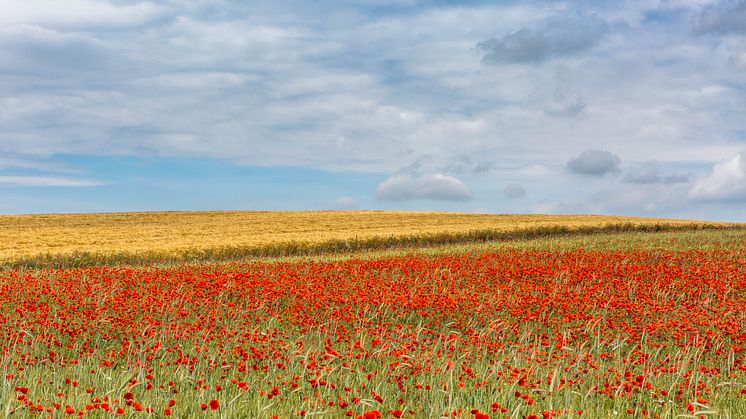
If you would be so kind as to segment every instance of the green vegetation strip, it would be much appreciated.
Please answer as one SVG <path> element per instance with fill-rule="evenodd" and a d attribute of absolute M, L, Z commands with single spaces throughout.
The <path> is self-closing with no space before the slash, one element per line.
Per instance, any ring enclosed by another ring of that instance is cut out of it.
<path fill-rule="evenodd" d="M 164 264 L 206 262 L 235 261 L 247 258 L 267 258 L 337 254 L 346 254 L 374 250 L 407 249 L 436 246 L 494 242 L 519 241 L 555 237 L 564 237 L 643 232 L 666 232 L 717 231 L 746 231 L 746 225 L 738 224 L 713 225 L 709 223 L 678 225 L 664 223 L 644 225 L 629 223 L 619 223 L 601 226 L 583 227 L 545 226 L 507 231 L 503 230 L 475 230 L 469 232 L 377 237 L 360 240 L 332 240 L 320 243 L 287 242 L 258 246 L 226 246 L 198 249 L 189 249 L 179 252 L 168 253 L 153 251 L 139 253 L 129 252 L 98 253 L 80 252 L 62 254 L 52 253 L 0 262 L 0 268 L 9 269 L 26 268 L 30 269 L 51 268 L 74 268 L 78 267 Z"/>

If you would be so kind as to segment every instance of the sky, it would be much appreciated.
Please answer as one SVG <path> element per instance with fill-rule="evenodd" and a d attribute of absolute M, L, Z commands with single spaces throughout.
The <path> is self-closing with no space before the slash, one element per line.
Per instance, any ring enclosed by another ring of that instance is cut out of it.
<path fill-rule="evenodd" d="M 590 213 L 746 221 L 746 1 L 701 0 L 565 1 L 346 0 L 284 1 L 170 0 L 154 2 L 134 0 L 0 0 L 0 214 L 116 211 L 384 209 L 456 211 L 488 213 Z"/>

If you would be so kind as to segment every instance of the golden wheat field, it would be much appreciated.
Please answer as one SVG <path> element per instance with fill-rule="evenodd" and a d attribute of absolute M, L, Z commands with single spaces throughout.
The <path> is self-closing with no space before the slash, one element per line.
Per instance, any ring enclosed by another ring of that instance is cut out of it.
<path fill-rule="evenodd" d="M 671 219 L 584 215 L 498 215 L 434 212 L 344 211 L 313 211 L 291 212 L 257 211 L 223 211 L 219 212 L 176 212 L 22 215 L 0 216 L 0 262 L 31 258 L 42 255 L 64 255 L 76 253 L 86 253 L 104 255 L 154 253 L 166 255 L 189 251 L 231 247 L 248 248 L 291 243 L 308 245 L 343 240 L 365 240 L 376 238 L 466 233 L 472 231 L 516 231 L 526 229 L 556 226 L 571 228 L 598 227 L 614 224 L 650 225 L 657 224 L 684 226 L 693 224 L 723 226 L 727 223 L 710 223 Z"/>

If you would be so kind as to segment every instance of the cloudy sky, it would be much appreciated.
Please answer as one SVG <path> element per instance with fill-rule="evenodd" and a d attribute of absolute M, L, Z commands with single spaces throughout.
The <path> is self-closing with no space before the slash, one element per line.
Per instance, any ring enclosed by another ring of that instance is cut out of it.
<path fill-rule="evenodd" d="M 128 1 L 109 0 L 0 0 L 0 213 L 22 213 L 202 209 L 399 209 L 483 212 L 600 213 L 746 221 L 746 0 L 526 1 L 385 0 L 251 1 L 207 0 Z"/>

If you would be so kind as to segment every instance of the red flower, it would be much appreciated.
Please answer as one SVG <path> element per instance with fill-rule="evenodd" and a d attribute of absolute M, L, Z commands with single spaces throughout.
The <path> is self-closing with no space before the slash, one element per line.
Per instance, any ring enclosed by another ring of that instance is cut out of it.
<path fill-rule="evenodd" d="M 373 411 L 368 411 L 363 414 L 363 419 L 377 419 L 382 418 L 382 415 L 380 411 L 376 410 L 371 410 Z"/>
<path fill-rule="evenodd" d="M 219 408 L 220 404 L 218 400 L 214 399 L 212 399 L 211 401 L 210 399 L 209 405 L 211 409 L 212 410 L 216 410 Z"/>

